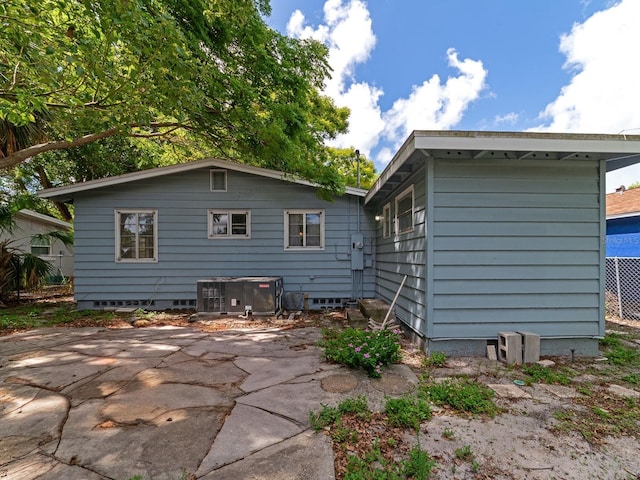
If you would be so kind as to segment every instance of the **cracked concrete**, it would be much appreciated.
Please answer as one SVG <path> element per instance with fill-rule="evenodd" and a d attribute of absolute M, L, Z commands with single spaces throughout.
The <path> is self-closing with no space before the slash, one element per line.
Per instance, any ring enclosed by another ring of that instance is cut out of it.
<path fill-rule="evenodd" d="M 408 366 L 396 365 L 382 381 L 370 380 L 362 374 L 324 363 L 315 342 L 320 338 L 320 329 L 308 328 L 284 330 L 234 330 L 206 333 L 183 327 L 156 327 L 133 329 L 44 329 L 0 338 L 0 478 L 23 479 L 128 479 L 136 475 L 155 480 L 180 478 L 185 472 L 199 479 L 330 479 L 334 476 L 332 448 L 328 436 L 311 434 L 308 412 L 358 393 L 382 404 L 385 395 L 399 395 L 411 389 L 417 381 Z"/>

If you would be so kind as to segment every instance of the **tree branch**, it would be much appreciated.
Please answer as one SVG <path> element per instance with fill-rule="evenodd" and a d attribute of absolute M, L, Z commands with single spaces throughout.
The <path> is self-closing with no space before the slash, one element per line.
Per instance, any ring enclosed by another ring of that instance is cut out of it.
<path fill-rule="evenodd" d="M 99 132 L 93 133 L 68 141 L 52 141 L 33 145 L 3 157 L 0 150 L 0 169 L 13 167 L 30 158 L 36 155 L 50 151 L 61 150 L 77 147 L 92 143 L 118 134 L 118 128 L 112 128 Z M 168 128 L 172 129 L 171 131 L 181 128 L 188 129 L 193 129 L 189 125 L 173 122 L 158 122 L 145 125 L 130 125 L 129 128 L 139 128 L 143 127 L 158 128 Z M 124 136 L 139 136 L 144 134 L 125 133 Z"/>

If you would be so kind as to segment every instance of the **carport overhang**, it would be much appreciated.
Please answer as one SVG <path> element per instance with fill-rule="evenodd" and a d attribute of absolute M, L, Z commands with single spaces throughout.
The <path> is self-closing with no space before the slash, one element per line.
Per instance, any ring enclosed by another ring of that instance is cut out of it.
<path fill-rule="evenodd" d="M 384 198 L 424 163 L 426 158 L 495 159 L 502 159 L 515 162 L 526 159 L 565 161 L 584 160 L 605 160 L 607 172 L 635 164 L 640 162 L 640 135 L 573 134 L 565 133 L 510 132 L 448 131 L 414 131 L 406 140 L 365 197 L 365 205 L 377 198 Z"/>

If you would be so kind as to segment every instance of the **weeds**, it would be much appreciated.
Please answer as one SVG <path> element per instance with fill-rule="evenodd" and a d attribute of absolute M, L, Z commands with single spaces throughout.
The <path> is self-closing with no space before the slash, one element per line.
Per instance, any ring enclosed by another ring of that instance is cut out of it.
<path fill-rule="evenodd" d="M 425 358 L 423 363 L 426 368 L 438 367 L 439 368 L 444 367 L 446 359 L 446 355 L 442 352 L 432 352 L 429 356 Z"/>
<path fill-rule="evenodd" d="M 486 386 L 468 378 L 446 380 L 438 383 L 424 384 L 420 386 L 420 395 L 428 399 L 437 404 L 444 405 L 448 405 L 457 410 L 474 414 L 484 414 L 492 416 L 497 412 L 497 407 L 493 400 L 494 396 L 494 392 Z"/>
<path fill-rule="evenodd" d="M 466 445 L 464 446 L 459 448 L 455 450 L 455 457 L 463 461 L 469 461 L 473 460 L 475 456 L 472 451 L 470 445 Z"/>
<path fill-rule="evenodd" d="M 536 383 L 558 384 L 563 385 L 569 385 L 571 382 L 571 378 L 566 372 L 559 372 L 538 364 L 531 364 L 522 366 L 522 371 L 525 375 L 525 382 L 529 385 Z"/>
<path fill-rule="evenodd" d="M 114 312 L 95 311 L 91 310 L 79 311 L 75 309 L 75 305 L 67 302 L 19 306 L 4 311 L 0 318 L 0 329 L 15 330 L 42 328 L 63 325 L 77 321 L 86 318 L 93 320 L 103 320 L 107 322 L 113 319 L 115 315 Z"/>
<path fill-rule="evenodd" d="M 455 433 L 449 428 L 447 427 L 443 430 L 442 437 L 448 440 L 452 440 L 455 439 Z"/>
<path fill-rule="evenodd" d="M 621 345 L 617 345 L 606 352 L 606 356 L 610 364 L 621 366 L 634 365 L 638 363 L 640 359 L 640 355 L 636 349 L 632 347 L 628 347 Z"/>
<path fill-rule="evenodd" d="M 384 409 L 390 425 L 408 427 L 418 431 L 421 421 L 431 419 L 431 411 L 428 402 L 420 398 L 407 396 L 399 398 L 388 398 Z"/>

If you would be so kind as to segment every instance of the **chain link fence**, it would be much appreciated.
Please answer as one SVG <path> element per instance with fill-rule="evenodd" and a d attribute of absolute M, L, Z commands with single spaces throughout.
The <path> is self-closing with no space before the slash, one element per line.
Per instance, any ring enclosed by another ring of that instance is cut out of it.
<path fill-rule="evenodd" d="M 608 257 L 606 260 L 606 286 L 605 297 L 606 317 L 621 320 L 629 320 L 640 321 L 640 258 L 614 257 Z"/>

